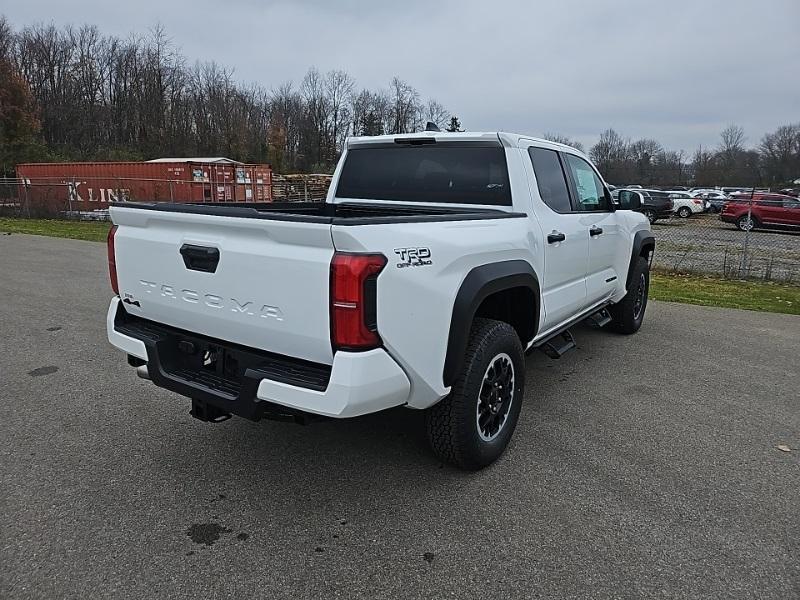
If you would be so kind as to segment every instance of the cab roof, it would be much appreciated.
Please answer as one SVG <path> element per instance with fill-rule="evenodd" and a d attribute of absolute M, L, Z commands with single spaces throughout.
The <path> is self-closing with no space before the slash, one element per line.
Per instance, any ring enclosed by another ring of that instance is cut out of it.
<path fill-rule="evenodd" d="M 393 143 L 399 140 L 432 139 L 436 141 L 452 141 L 477 142 L 498 141 L 506 147 L 518 147 L 521 140 L 533 142 L 544 147 L 550 147 L 556 149 L 565 150 L 583 156 L 582 152 L 573 147 L 548 140 L 527 135 L 508 132 L 447 132 L 426 131 L 413 133 L 370 136 L 356 136 L 347 138 L 347 148 L 369 144 L 388 143 Z"/>

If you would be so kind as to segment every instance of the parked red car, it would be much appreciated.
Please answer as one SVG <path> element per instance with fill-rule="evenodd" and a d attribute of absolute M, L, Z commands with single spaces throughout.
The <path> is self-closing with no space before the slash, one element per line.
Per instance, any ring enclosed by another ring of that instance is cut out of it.
<path fill-rule="evenodd" d="M 720 215 L 722 221 L 733 223 L 741 230 L 745 231 L 756 228 L 783 227 L 793 227 L 800 228 L 800 199 L 789 196 L 777 194 L 754 194 L 752 198 L 752 207 L 750 207 L 751 201 L 749 194 L 734 197 L 725 204 Z"/>

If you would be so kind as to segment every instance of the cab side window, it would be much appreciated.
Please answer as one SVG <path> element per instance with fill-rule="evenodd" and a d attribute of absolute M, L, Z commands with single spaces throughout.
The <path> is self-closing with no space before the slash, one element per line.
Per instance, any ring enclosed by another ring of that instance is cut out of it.
<path fill-rule="evenodd" d="M 609 211 L 611 208 L 602 182 L 594 170 L 585 160 L 570 154 L 565 154 L 567 162 L 577 195 L 574 211 Z"/>
<path fill-rule="evenodd" d="M 530 147 L 528 151 L 531 159 L 540 195 L 545 204 L 553 210 L 559 213 L 568 213 L 572 210 L 567 182 L 560 158 L 555 151 L 543 148 Z"/>

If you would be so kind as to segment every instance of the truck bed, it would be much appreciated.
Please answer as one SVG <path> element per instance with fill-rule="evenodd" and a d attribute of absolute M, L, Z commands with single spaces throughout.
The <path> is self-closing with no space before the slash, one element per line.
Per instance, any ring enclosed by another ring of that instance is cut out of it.
<path fill-rule="evenodd" d="M 131 203 L 116 203 L 115 208 L 149 210 L 166 212 L 286 221 L 316 223 L 332 225 L 373 225 L 405 222 L 409 223 L 424 222 L 511 218 L 526 217 L 525 213 L 512 212 L 495 209 L 452 207 L 436 207 L 402 204 L 381 204 L 373 202 L 368 204 L 350 203 L 301 202 L 277 203 Z"/>

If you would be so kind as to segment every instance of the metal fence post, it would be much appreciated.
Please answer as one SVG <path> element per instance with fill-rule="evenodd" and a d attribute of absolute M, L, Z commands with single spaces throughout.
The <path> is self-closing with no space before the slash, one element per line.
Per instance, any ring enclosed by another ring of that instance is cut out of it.
<path fill-rule="evenodd" d="M 30 205 L 28 189 L 30 185 L 30 180 L 27 178 L 23 178 L 23 186 L 25 198 L 25 209 L 27 217 L 30 218 L 31 214 L 30 213 Z"/>
<path fill-rule="evenodd" d="M 755 192 L 755 187 L 753 187 L 749 198 L 747 215 L 748 221 L 748 227 L 746 230 L 743 245 L 743 252 L 740 267 L 740 277 L 746 278 L 749 274 L 749 270 L 748 255 L 750 232 L 752 229 L 752 210 L 753 196 Z"/>

